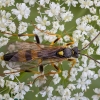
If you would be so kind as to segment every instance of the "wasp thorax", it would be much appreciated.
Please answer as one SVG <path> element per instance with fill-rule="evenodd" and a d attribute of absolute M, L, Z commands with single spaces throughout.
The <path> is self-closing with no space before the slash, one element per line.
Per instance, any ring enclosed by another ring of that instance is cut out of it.
<path fill-rule="evenodd" d="M 62 51 L 64 51 L 64 57 L 69 58 L 72 56 L 72 50 L 70 48 L 66 48 Z"/>

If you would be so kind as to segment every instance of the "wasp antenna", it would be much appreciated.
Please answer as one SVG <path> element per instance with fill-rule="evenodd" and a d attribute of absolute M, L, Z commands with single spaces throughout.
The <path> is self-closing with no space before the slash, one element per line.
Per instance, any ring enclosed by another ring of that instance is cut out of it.
<path fill-rule="evenodd" d="M 99 32 L 96 37 L 92 40 L 91 39 L 90 43 L 78 51 L 81 51 L 85 49 L 87 47 L 92 43 L 93 43 L 93 42 L 100 34 L 100 32 Z"/>
<path fill-rule="evenodd" d="M 79 53 L 79 54 L 87 57 L 93 60 L 99 64 L 100 64 L 100 62 L 96 60 L 90 56 L 85 54 Z"/>

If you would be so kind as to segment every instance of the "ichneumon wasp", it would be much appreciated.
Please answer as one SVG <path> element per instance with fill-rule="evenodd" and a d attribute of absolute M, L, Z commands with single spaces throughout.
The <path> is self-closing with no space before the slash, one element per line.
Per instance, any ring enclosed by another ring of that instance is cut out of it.
<path fill-rule="evenodd" d="M 36 80 L 41 77 L 44 76 L 46 76 L 51 74 L 55 75 L 53 74 L 60 73 L 61 71 L 61 70 L 57 65 L 56 67 L 55 63 L 62 62 L 66 60 L 72 62 L 72 65 L 70 69 L 71 71 L 71 68 L 75 65 L 76 61 L 75 57 L 76 58 L 78 58 L 80 54 L 81 55 L 86 56 L 91 59 L 100 64 L 100 62 L 99 62 L 90 56 L 85 54 L 81 53 L 81 51 L 88 47 L 100 34 L 100 31 L 97 36 L 92 40 L 91 39 L 90 43 L 81 49 L 78 49 L 78 47 L 69 48 L 71 47 L 68 47 L 74 44 L 74 42 L 73 38 L 68 35 L 66 35 L 70 38 L 71 42 L 67 43 L 65 44 L 67 45 L 61 46 L 53 46 L 53 44 L 57 42 L 60 38 L 59 34 L 58 36 L 57 34 L 58 38 L 53 41 L 50 45 L 50 46 L 40 44 L 40 41 L 38 35 L 34 34 L 23 34 L 17 35 L 19 34 L 12 34 L 15 36 L 21 37 L 22 36 L 34 36 L 36 40 L 37 43 L 23 42 L 19 42 L 13 43 L 11 44 L 15 46 L 15 49 L 16 51 L 10 53 L 4 54 L 5 55 L 0 57 L 0 58 L 5 61 L 10 62 L 21 62 L 25 63 L 29 62 L 28 63 L 32 62 L 33 64 L 33 66 L 28 68 L 21 69 L 21 72 L 30 72 L 38 74 L 38 73 L 42 73 L 44 71 L 43 67 L 48 64 L 50 64 L 58 71 L 54 72 L 51 72 L 51 71 L 47 73 L 45 73 L 42 75 L 38 76 L 35 80 Z M 35 67 L 39 67 L 39 72 L 37 72 L 30 69 Z M 3 33 L 6 34 L 13 35 L 9 33 L 8 33 Z M 54 35 L 56 34 L 50 33 L 50 35 Z M 69 72 L 69 77 L 70 75 L 70 70 Z M 35 28 L 37 28 L 36 26 Z M 48 32 L 47 34 L 49 34 Z"/>

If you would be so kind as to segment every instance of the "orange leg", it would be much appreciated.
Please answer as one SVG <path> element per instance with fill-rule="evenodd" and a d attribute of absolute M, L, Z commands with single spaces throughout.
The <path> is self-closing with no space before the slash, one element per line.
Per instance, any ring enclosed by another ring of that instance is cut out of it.
<path fill-rule="evenodd" d="M 68 77 L 70 77 L 70 73 L 72 68 L 73 68 L 76 63 L 76 59 L 72 58 L 70 58 L 67 60 L 72 62 L 72 66 L 70 68 L 68 73 Z"/>
<path fill-rule="evenodd" d="M 67 34 L 67 35 L 70 39 L 72 42 L 66 43 L 65 46 L 66 47 L 74 44 L 74 39 L 70 36 Z"/>
<path fill-rule="evenodd" d="M 24 36 L 30 36 L 28 37 L 33 36 L 35 37 L 37 43 L 40 44 L 40 42 L 39 38 L 37 34 L 17 34 L 5 33 L 3 31 L 3 34 L 6 34 L 19 37 Z"/>
<path fill-rule="evenodd" d="M 34 79 L 33 84 L 37 79 L 41 78 L 40 79 L 45 77 L 45 76 L 59 74 L 57 73 L 61 73 L 61 71 L 59 67 L 58 67 L 53 63 L 50 64 L 58 71 L 53 72 L 49 72 L 39 76 Z"/>
<path fill-rule="evenodd" d="M 74 40 L 71 36 L 67 35 L 70 39 L 72 42 L 66 43 L 65 46 L 66 47 L 74 44 Z M 55 43 L 62 37 L 60 35 L 56 34 L 54 35 L 58 35 L 58 38 L 56 39 L 50 44 L 51 46 L 55 44 L 53 43 Z"/>
<path fill-rule="evenodd" d="M 52 46 L 53 45 L 59 40 L 60 40 L 61 36 L 58 34 L 56 34 L 42 30 L 41 30 L 36 26 L 33 24 L 32 24 L 35 28 L 41 32 L 43 32 L 49 35 L 57 36 L 57 40 L 56 38 L 53 42 L 52 41 L 50 45 Z M 72 37 L 71 37 L 68 35 L 70 37 L 70 41 L 71 39 L 73 42 L 70 42 L 65 45 L 68 46 L 74 44 L 74 41 Z"/>

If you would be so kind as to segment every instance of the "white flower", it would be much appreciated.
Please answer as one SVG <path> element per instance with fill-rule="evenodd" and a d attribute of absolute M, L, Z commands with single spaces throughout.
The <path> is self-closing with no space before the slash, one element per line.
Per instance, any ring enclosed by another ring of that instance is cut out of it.
<path fill-rule="evenodd" d="M 88 23 L 92 21 L 92 16 L 89 14 L 86 15 L 81 18 L 81 23 L 85 22 Z"/>
<path fill-rule="evenodd" d="M 61 97 L 59 96 L 54 96 L 52 97 L 46 99 L 48 100 L 61 100 Z"/>
<path fill-rule="evenodd" d="M 8 43 L 9 39 L 4 37 L 0 37 L 0 48 Z"/>
<path fill-rule="evenodd" d="M 17 83 L 12 81 L 6 80 L 6 84 L 5 82 L 6 87 L 9 87 L 9 89 L 12 89 L 16 87 L 17 85 Z"/>
<path fill-rule="evenodd" d="M 46 26 L 49 26 L 50 25 L 50 21 L 46 21 L 49 19 L 45 16 L 42 18 L 39 16 L 38 15 L 36 19 L 35 17 L 35 21 L 39 24 L 35 25 L 41 30 L 46 30 Z"/>
<path fill-rule="evenodd" d="M 81 18 L 77 18 L 76 20 L 76 24 L 79 25 L 81 24 Z"/>
<path fill-rule="evenodd" d="M 4 53 L 2 52 L 0 52 L 0 63 L 3 68 L 5 68 L 3 67 L 7 64 L 6 63 L 3 59 Z"/>
<path fill-rule="evenodd" d="M 100 16 L 94 15 L 92 17 L 92 21 L 97 21 L 99 17 Z"/>
<path fill-rule="evenodd" d="M 45 13 L 48 14 L 49 17 L 58 16 L 60 13 L 60 7 L 59 3 L 56 4 L 53 2 L 49 4 L 50 10 L 46 10 Z"/>
<path fill-rule="evenodd" d="M 46 96 L 47 93 L 48 97 L 51 97 L 52 95 L 52 91 L 53 93 L 54 88 L 49 86 L 50 87 L 44 87 L 44 89 L 43 90 L 39 92 L 42 96 L 42 97 Z"/>
<path fill-rule="evenodd" d="M 96 13 L 96 9 L 94 7 L 92 7 L 90 8 L 89 9 L 92 14 L 94 14 Z"/>
<path fill-rule="evenodd" d="M 0 75 L 0 85 L 3 89 L 5 82 L 4 77 L 1 77 Z"/>
<path fill-rule="evenodd" d="M 3 100 L 3 95 L 0 94 L 0 100 Z"/>
<path fill-rule="evenodd" d="M 89 86 L 91 84 L 91 80 L 90 80 L 86 78 L 79 78 L 77 81 L 77 87 L 78 89 L 82 89 L 82 91 L 86 91 L 88 87 L 88 84 Z"/>
<path fill-rule="evenodd" d="M 3 66 L 3 69 L 6 64 L 6 62 L 2 60 L 3 61 L 0 61 L 2 68 Z"/>
<path fill-rule="evenodd" d="M 21 36 L 20 39 L 24 41 L 30 38 L 27 36 Z"/>
<path fill-rule="evenodd" d="M 61 79 L 58 75 L 59 74 L 55 74 L 53 77 L 53 82 L 54 84 L 58 84 L 59 83 Z"/>
<path fill-rule="evenodd" d="M 89 62 L 88 66 L 86 62 L 83 63 L 85 64 L 82 64 L 82 70 L 80 71 L 84 71 L 82 73 L 82 77 L 87 78 L 87 77 L 90 78 L 94 78 L 95 72 L 89 69 L 93 69 L 96 68 L 95 64 L 93 60 L 89 60 Z M 84 60 L 85 62 L 85 59 Z"/>
<path fill-rule="evenodd" d="M 93 95 L 92 98 L 94 100 L 99 100 L 100 98 L 100 89 L 99 88 L 96 88 L 92 90 L 97 94 L 95 95 Z"/>
<path fill-rule="evenodd" d="M 57 29 L 53 28 L 49 31 L 47 31 L 54 34 L 57 33 Z"/>
<path fill-rule="evenodd" d="M 63 96 L 62 94 L 62 100 L 70 100 L 71 95 L 71 91 L 67 88 L 66 88 L 62 91 L 63 93 L 62 92 Z"/>
<path fill-rule="evenodd" d="M 71 95 L 71 91 L 67 88 L 64 89 L 62 85 L 59 85 L 56 90 L 61 96 L 62 98 L 62 100 L 69 100 L 69 99 Z"/>
<path fill-rule="evenodd" d="M 98 18 L 97 23 L 97 25 L 100 26 L 100 20 Z"/>
<path fill-rule="evenodd" d="M 79 93 L 74 94 L 74 98 L 73 96 L 70 100 L 90 100 L 88 98 L 83 95 L 85 94 L 81 92 Z"/>
<path fill-rule="evenodd" d="M 50 0 L 39 0 L 40 5 L 45 6 L 45 2 L 47 4 L 49 4 Z"/>
<path fill-rule="evenodd" d="M 36 1 L 37 0 L 23 0 L 25 4 L 26 3 L 29 3 L 30 6 L 34 5 Z"/>
<path fill-rule="evenodd" d="M 64 43 L 62 38 L 61 38 L 56 42 L 59 44 L 63 44 Z"/>
<path fill-rule="evenodd" d="M 85 40 L 82 44 L 82 48 L 87 46 L 90 42 L 87 40 Z"/>
<path fill-rule="evenodd" d="M 75 85 L 73 84 L 68 84 L 67 88 L 71 90 L 72 91 L 76 89 Z"/>
<path fill-rule="evenodd" d="M 13 52 L 17 49 L 15 49 L 15 45 L 14 44 L 10 44 L 8 47 L 8 50 L 9 52 Z"/>
<path fill-rule="evenodd" d="M 44 35 L 44 40 L 51 42 L 54 42 L 52 41 L 56 40 L 57 36 L 56 38 L 56 35 Z"/>
<path fill-rule="evenodd" d="M 34 29 L 33 32 L 33 34 L 38 34 L 36 35 L 41 36 L 45 34 L 37 29 Z"/>
<path fill-rule="evenodd" d="M 87 53 L 88 51 L 88 55 L 89 55 L 93 54 L 94 50 L 91 46 L 89 49 L 88 47 Z"/>
<path fill-rule="evenodd" d="M 100 67 L 100 64 L 98 63 L 97 62 L 97 66 Z M 100 60 L 96 60 L 99 62 L 100 62 Z"/>
<path fill-rule="evenodd" d="M 70 76 L 68 80 L 71 82 L 76 81 L 76 76 L 72 75 L 74 76 Z"/>
<path fill-rule="evenodd" d="M 67 12 L 61 14 L 62 21 L 63 20 L 65 21 L 63 22 L 68 22 L 72 20 L 73 18 L 73 13 L 72 15 L 71 11 L 67 11 Z"/>
<path fill-rule="evenodd" d="M 100 48 L 99 46 L 96 52 L 97 55 L 100 55 Z"/>
<path fill-rule="evenodd" d="M 17 65 L 14 63 L 10 62 L 9 65 L 7 63 L 6 67 L 10 70 L 5 70 L 4 72 L 7 77 L 8 75 L 10 79 L 14 80 L 15 77 L 21 75 L 19 74 L 20 72 L 19 70 L 19 73 L 17 69 L 19 68 L 19 65 Z M 13 69 L 14 66 L 15 69 Z"/>
<path fill-rule="evenodd" d="M 9 6 L 7 7 L 14 5 L 15 1 L 16 0 L 1 0 L 2 2 L 2 6 L 6 7 Z"/>
<path fill-rule="evenodd" d="M 64 70 L 63 72 L 62 70 L 62 76 L 65 78 L 67 78 L 68 74 L 68 70 Z"/>
<path fill-rule="evenodd" d="M 89 0 L 78 0 L 80 4 L 81 8 L 88 8 L 92 6 L 93 5 L 93 1 Z"/>
<path fill-rule="evenodd" d="M 3 99 L 6 100 L 13 100 L 10 96 L 9 94 L 4 94 Z"/>
<path fill-rule="evenodd" d="M 63 89 L 64 91 L 63 85 L 58 85 L 56 91 L 61 95 L 63 95 Z"/>
<path fill-rule="evenodd" d="M 70 37 L 67 35 L 66 34 L 63 38 L 66 42 L 70 40 Z"/>
<path fill-rule="evenodd" d="M 12 11 L 12 14 L 15 14 L 20 22 L 20 20 L 22 20 L 22 17 L 24 17 L 26 20 L 29 16 L 30 15 L 30 8 L 27 7 L 25 3 L 20 3 L 19 5 L 18 3 L 16 4 L 17 9 L 12 9 L 11 11 Z M 18 9 L 18 10 L 17 10 Z"/>
<path fill-rule="evenodd" d="M 25 33 L 23 32 L 27 31 L 28 24 L 25 22 L 20 22 L 18 29 L 18 34 Z"/>
<path fill-rule="evenodd" d="M 43 73 L 39 74 L 34 74 L 34 76 L 32 76 L 32 79 L 36 80 L 35 81 L 35 83 L 34 83 L 36 87 L 42 87 L 42 85 L 46 83 L 47 79 L 43 74 Z"/>
<path fill-rule="evenodd" d="M 93 40 L 93 43 L 95 46 L 99 46 L 98 48 L 99 50 L 100 45 L 100 34 L 95 40 L 94 42 Z M 91 40 L 95 38 L 93 37 L 96 37 L 99 32 L 98 33 L 95 29 L 94 32 L 92 34 L 90 38 L 91 38 Z"/>
<path fill-rule="evenodd" d="M 60 31 L 64 31 L 64 25 L 60 25 L 59 28 Z"/>
<path fill-rule="evenodd" d="M 10 20 L 11 14 L 7 12 L 7 14 L 5 10 L 0 10 L 0 30 L 3 31 L 3 32 L 7 30 L 7 26 L 9 26 L 9 24 L 13 21 Z"/>
<path fill-rule="evenodd" d="M 18 98 L 16 99 L 22 99 L 23 100 L 24 99 L 24 95 L 21 93 L 17 93 L 14 97 L 14 99 Z"/>
<path fill-rule="evenodd" d="M 73 67 L 70 72 L 70 75 L 75 77 L 78 73 L 76 72 L 78 71 L 77 68 L 75 68 Z"/>
<path fill-rule="evenodd" d="M 84 56 L 83 55 L 81 60 L 83 63 L 87 63 L 88 57 Z"/>
<path fill-rule="evenodd" d="M 88 69 L 88 67 L 84 68 L 84 69 L 82 73 L 82 77 L 86 78 L 86 77 L 90 78 L 94 78 L 95 72 Z"/>
<path fill-rule="evenodd" d="M 78 2 L 77 0 L 64 0 L 65 4 L 68 4 L 66 5 L 71 6 L 71 4 L 75 7 L 77 6 L 75 5 L 79 3 Z"/>
<path fill-rule="evenodd" d="M 94 3 L 96 7 L 100 7 L 100 1 L 98 0 L 94 0 Z"/>
<path fill-rule="evenodd" d="M 82 35 L 87 35 L 87 32 L 85 32 L 91 30 L 92 26 L 90 26 L 84 21 L 85 22 L 81 22 L 81 24 L 79 24 L 76 28 L 82 32 Z"/>
<path fill-rule="evenodd" d="M 89 60 L 89 62 L 88 66 L 91 70 L 92 69 L 96 68 L 96 65 L 94 60 Z"/>
<path fill-rule="evenodd" d="M 24 99 L 24 95 L 27 94 L 25 93 L 29 91 L 29 87 L 26 85 L 25 85 L 24 81 L 23 83 L 19 83 L 14 89 L 13 87 L 12 93 L 17 95 L 13 96 L 15 97 L 13 98 Z"/>
<path fill-rule="evenodd" d="M 99 77 L 98 74 L 94 74 L 93 79 L 94 80 L 95 80 Z"/>
<path fill-rule="evenodd" d="M 9 26 L 8 26 L 10 31 L 14 33 L 15 33 L 16 29 L 15 23 L 13 22 L 11 22 Z"/>
<path fill-rule="evenodd" d="M 100 78 L 100 68 L 98 71 L 98 75 Z"/>
<path fill-rule="evenodd" d="M 54 29 L 58 29 L 59 27 L 60 26 L 58 21 L 53 21 L 52 24 L 53 22 L 53 27 Z"/>

